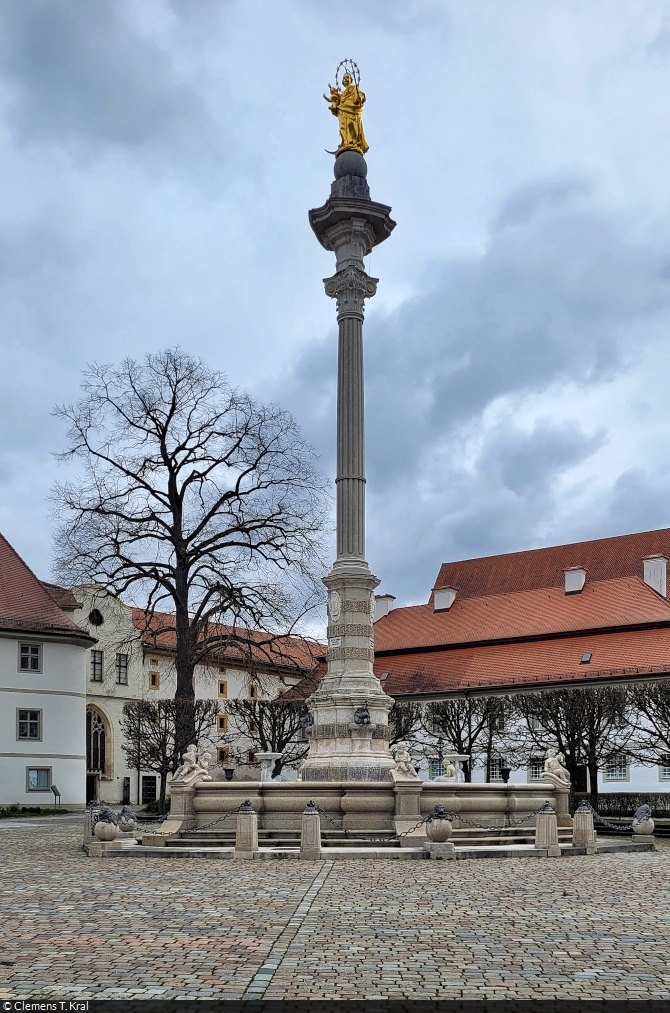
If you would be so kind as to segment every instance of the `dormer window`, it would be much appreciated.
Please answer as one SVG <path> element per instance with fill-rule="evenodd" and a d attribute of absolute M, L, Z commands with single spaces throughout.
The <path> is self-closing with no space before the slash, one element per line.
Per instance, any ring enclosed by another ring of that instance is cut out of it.
<path fill-rule="evenodd" d="M 574 566 L 564 570 L 564 578 L 565 594 L 575 594 L 580 593 L 584 586 L 586 578 L 586 570 L 578 566 Z"/>
<path fill-rule="evenodd" d="M 447 611 L 452 607 L 457 595 L 457 590 L 453 588 L 449 587 L 448 588 L 436 589 L 434 592 L 434 612 Z"/>

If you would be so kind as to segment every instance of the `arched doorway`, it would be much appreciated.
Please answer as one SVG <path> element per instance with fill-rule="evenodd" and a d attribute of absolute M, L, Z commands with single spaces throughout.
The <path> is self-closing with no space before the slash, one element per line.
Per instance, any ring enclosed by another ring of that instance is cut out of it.
<path fill-rule="evenodd" d="M 95 706 L 87 706 L 86 713 L 86 801 L 99 800 L 100 796 L 100 780 L 102 776 L 109 777 L 112 772 L 108 768 L 108 758 L 109 740 L 108 723 L 102 713 Z"/>

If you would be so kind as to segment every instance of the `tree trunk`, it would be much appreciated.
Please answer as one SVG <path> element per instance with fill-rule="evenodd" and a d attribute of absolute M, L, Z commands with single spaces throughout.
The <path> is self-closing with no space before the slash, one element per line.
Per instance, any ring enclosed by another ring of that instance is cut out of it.
<path fill-rule="evenodd" d="M 178 563 L 176 569 L 176 586 L 178 598 L 175 615 L 176 635 L 176 646 L 175 663 L 177 682 L 175 697 L 176 712 L 175 717 L 175 741 L 177 757 L 181 757 L 189 745 L 195 743 L 195 728 L 194 705 L 195 698 L 194 681 L 195 666 L 194 661 L 196 647 L 194 640 L 198 633 L 192 629 L 188 609 L 188 572 L 185 565 Z"/>
<path fill-rule="evenodd" d="M 160 781 L 159 806 L 159 813 L 164 816 L 165 813 L 165 807 L 167 780 L 165 773 L 161 771 L 159 777 Z"/>
<path fill-rule="evenodd" d="M 283 760 L 280 758 L 275 761 L 275 763 L 272 774 L 272 779 L 276 778 L 281 774 L 283 767 Z"/>
<path fill-rule="evenodd" d="M 597 809 L 598 801 L 598 764 L 596 759 L 592 757 L 589 757 L 588 767 L 590 784 L 590 800 L 593 807 Z"/>

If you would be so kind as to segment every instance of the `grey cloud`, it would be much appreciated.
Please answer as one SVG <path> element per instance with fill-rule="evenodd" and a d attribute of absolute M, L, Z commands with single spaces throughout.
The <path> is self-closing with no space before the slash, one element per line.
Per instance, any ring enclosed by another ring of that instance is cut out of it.
<path fill-rule="evenodd" d="M 636 325 L 638 347 L 654 337 L 653 328 L 648 335 L 643 326 L 670 311 L 670 286 L 659 274 L 668 261 L 668 243 L 654 236 L 639 239 L 633 223 L 601 211 L 595 198 L 587 198 L 588 188 L 568 180 L 561 191 L 553 179 L 547 187 L 534 186 L 535 213 L 523 223 L 493 229 L 483 255 L 452 261 L 430 270 L 427 292 L 406 302 L 386 318 L 371 315 L 366 326 L 366 379 L 370 477 L 377 486 L 391 485 L 403 474 L 406 480 L 421 467 L 423 451 L 481 414 L 496 399 L 543 391 L 562 381 L 588 386 L 612 377 L 630 363 L 626 328 Z M 334 415 L 334 338 L 330 336 L 307 350 L 283 394 L 300 405 L 301 416 L 323 446 L 322 426 Z M 509 208 L 518 199 L 513 195 L 504 202 Z"/>
<path fill-rule="evenodd" d="M 67 137 L 130 146 L 165 139 L 169 134 L 188 133 L 203 116 L 202 105 L 194 90 L 178 82 L 167 54 L 137 33 L 125 15 L 125 5 L 118 0 L 5 0 L 0 9 L 4 73 L 10 88 L 10 119 L 22 138 L 44 137 L 61 140 Z"/>
<path fill-rule="evenodd" d="M 588 194 L 592 189 L 591 184 L 581 177 L 536 181 L 515 190 L 504 202 L 497 216 L 495 223 L 496 231 L 508 225 L 526 224 L 543 206 L 554 207 L 562 204 L 574 197 Z"/>
<path fill-rule="evenodd" d="M 510 426 L 500 426 L 479 459 L 479 468 L 490 475 L 497 475 L 502 486 L 519 496 L 531 496 L 547 490 L 551 483 L 562 470 L 577 465 L 600 449 L 608 441 L 603 428 L 590 435 L 586 434 L 575 421 L 555 425 L 545 422 L 538 424 L 529 434 L 517 432 Z"/>
<path fill-rule="evenodd" d="M 585 431 L 575 398 L 575 419 L 566 421 L 541 420 L 527 433 L 514 420 L 515 407 L 531 396 L 570 385 L 585 390 L 611 380 L 631 366 L 630 335 L 634 329 L 636 352 L 658 338 L 658 323 L 670 314 L 670 286 L 659 274 L 668 261 L 668 245 L 661 233 L 643 234 L 632 219 L 604 211 L 588 181 L 565 177 L 527 185 L 502 201 L 483 254 L 435 265 L 425 274 L 425 290 L 385 317 L 371 313 L 366 326 L 366 367 L 370 559 L 384 561 L 386 589 L 412 600 L 423 600 L 441 560 L 552 543 L 559 503 L 558 480 L 603 447 L 609 435 L 601 425 Z M 322 453 L 324 467 L 333 470 L 336 337 L 333 332 L 306 352 L 278 396 L 292 407 Z M 496 426 L 483 425 L 484 413 L 496 403 L 504 409 Z M 470 438 L 485 433 L 474 459 L 467 449 Z M 597 509 L 601 520 L 610 508 L 605 501 Z"/>

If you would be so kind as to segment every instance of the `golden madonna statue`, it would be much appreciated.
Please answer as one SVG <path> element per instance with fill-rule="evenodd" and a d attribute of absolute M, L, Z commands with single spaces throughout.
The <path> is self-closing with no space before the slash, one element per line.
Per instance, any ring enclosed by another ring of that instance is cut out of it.
<path fill-rule="evenodd" d="M 347 70 L 344 74 L 342 80 L 342 89 L 339 88 L 337 75 L 335 86 L 329 85 L 330 94 L 322 96 L 330 103 L 330 111 L 338 118 L 340 137 L 340 144 L 334 154 L 338 155 L 342 152 L 348 150 L 356 151 L 364 155 L 368 151 L 369 147 L 366 141 L 362 121 L 362 112 L 366 99 L 365 95 L 359 88 L 359 75 L 355 74 L 358 80 L 354 80 L 353 74 Z M 357 73 L 357 66 L 350 61 L 343 61 L 343 63 L 350 64 L 353 72 Z"/>

